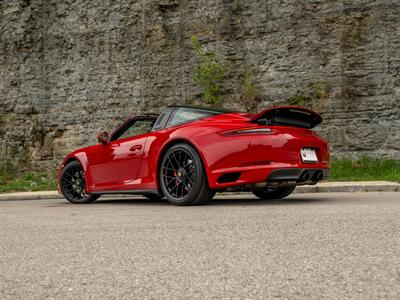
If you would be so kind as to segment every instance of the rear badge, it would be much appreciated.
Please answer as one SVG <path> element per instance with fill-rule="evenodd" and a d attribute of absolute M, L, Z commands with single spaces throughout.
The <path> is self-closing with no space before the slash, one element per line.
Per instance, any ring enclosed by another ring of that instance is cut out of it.
<path fill-rule="evenodd" d="M 309 148 L 302 148 L 301 151 L 301 157 L 303 162 L 306 163 L 317 163 L 318 161 L 318 160 L 315 149 Z"/>

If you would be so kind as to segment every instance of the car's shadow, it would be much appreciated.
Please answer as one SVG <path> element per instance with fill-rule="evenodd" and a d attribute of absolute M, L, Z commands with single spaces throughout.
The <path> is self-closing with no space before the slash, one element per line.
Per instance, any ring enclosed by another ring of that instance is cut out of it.
<path fill-rule="evenodd" d="M 333 201 L 332 199 L 320 198 L 293 198 L 289 197 L 284 199 L 272 200 L 262 200 L 255 198 L 217 198 L 204 205 L 207 206 L 240 205 L 298 205 L 314 203 L 323 202 L 329 202 Z M 132 199 L 126 198 L 117 198 L 113 199 L 99 199 L 93 204 L 98 205 L 148 205 L 157 206 L 172 205 L 166 200 L 151 200 L 143 198 L 136 198 Z"/>
<path fill-rule="evenodd" d="M 254 198 L 233 199 L 228 198 L 224 199 L 215 199 L 211 201 L 208 205 L 294 205 L 312 203 L 327 202 L 327 199 L 319 198 L 288 198 L 272 200 L 262 200 Z"/>

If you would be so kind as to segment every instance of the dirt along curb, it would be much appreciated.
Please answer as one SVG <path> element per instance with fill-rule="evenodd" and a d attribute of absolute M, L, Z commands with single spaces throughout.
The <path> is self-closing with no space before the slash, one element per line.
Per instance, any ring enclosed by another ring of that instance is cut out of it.
<path fill-rule="evenodd" d="M 322 183 L 312 186 L 300 186 L 296 188 L 295 193 L 320 193 L 343 192 L 375 192 L 379 191 L 384 192 L 400 192 L 400 183 L 381 181 L 370 181 L 368 182 L 328 182 Z M 22 192 L 6 193 L 0 194 L 0 201 L 23 200 L 32 200 L 55 199 L 62 199 L 63 197 L 56 191 L 42 191 L 40 192 Z M 116 195 L 111 196 L 116 198 Z M 119 194 L 117 197 L 121 197 Z"/>
<path fill-rule="evenodd" d="M 400 191 L 400 183 L 385 181 L 361 181 L 359 182 L 325 182 L 311 186 L 301 186 L 296 188 L 295 193 L 315 193 L 338 192 L 393 192 Z"/>

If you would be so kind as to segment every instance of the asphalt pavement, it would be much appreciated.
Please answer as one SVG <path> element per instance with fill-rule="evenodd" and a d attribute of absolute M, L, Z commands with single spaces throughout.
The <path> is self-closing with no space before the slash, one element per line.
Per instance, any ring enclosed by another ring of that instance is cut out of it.
<path fill-rule="evenodd" d="M 97 201 L 90 205 L 73 205 L 61 199 L 22 201 L 0 201 L 0 299 L 42 299 L 46 298 L 69 299 L 207 299 L 215 298 L 252 299 L 400 299 L 400 192 L 372 192 L 367 193 L 329 193 L 295 194 L 283 200 L 261 201 L 246 195 L 229 195 L 218 197 L 209 205 L 197 207 L 175 207 L 164 201 L 151 201 L 137 197 Z"/>

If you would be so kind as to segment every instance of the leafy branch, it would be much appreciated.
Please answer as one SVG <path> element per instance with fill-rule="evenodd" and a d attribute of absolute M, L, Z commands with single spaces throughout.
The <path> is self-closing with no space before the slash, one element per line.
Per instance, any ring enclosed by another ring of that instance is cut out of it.
<path fill-rule="evenodd" d="M 220 100 L 220 96 L 223 90 L 222 85 L 225 75 L 225 69 L 223 65 L 218 61 L 217 55 L 215 51 L 205 49 L 201 44 L 196 36 L 192 36 L 192 47 L 197 59 L 197 64 L 195 68 L 193 76 L 193 80 L 199 87 L 203 89 L 203 94 L 204 98 L 208 104 L 217 104 Z"/>

